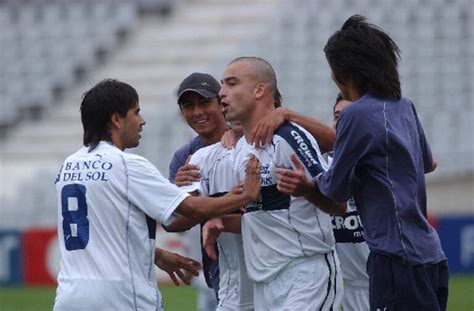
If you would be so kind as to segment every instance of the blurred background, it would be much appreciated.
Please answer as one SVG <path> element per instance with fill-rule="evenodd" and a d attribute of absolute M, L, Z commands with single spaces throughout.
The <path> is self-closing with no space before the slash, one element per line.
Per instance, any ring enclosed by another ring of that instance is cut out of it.
<path fill-rule="evenodd" d="M 54 295 L 55 280 L 59 267 L 59 254 L 56 236 L 57 213 L 54 180 L 64 159 L 82 145 L 82 128 L 79 111 L 82 93 L 104 78 L 115 78 L 131 84 L 138 90 L 143 116 L 147 122 L 139 148 L 128 151 L 145 156 L 167 177 L 171 154 L 194 135 L 181 118 L 175 92 L 182 79 L 194 71 L 212 73 L 219 81 L 225 65 L 237 56 L 259 56 L 271 62 L 276 72 L 284 106 L 330 123 L 333 105 L 337 92 L 322 50 L 327 40 L 351 14 L 361 14 L 386 31 L 401 48 L 400 71 L 403 95 L 413 99 L 439 168 L 427 177 L 429 217 L 439 232 L 453 274 L 466 279 L 468 288 L 473 289 L 474 255 L 474 0 L 125 0 L 0 0 L 0 310 L 40 310 L 35 305 L 17 305 L 8 298 L 12 287 L 48 286 L 52 288 L 46 302 L 50 309 Z M 157 244 L 184 254 L 185 243 L 179 234 L 167 234 L 159 230 Z M 474 308 L 472 295 L 461 296 L 461 300 L 469 301 L 469 311 Z M 169 282 L 167 276 L 160 274 L 160 284 Z"/>

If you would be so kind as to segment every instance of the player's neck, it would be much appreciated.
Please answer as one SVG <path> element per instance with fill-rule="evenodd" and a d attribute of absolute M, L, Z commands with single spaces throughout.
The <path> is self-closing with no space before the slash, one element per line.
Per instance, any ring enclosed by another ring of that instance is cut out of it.
<path fill-rule="evenodd" d="M 124 143 L 123 143 L 121 138 L 118 132 L 114 130 L 111 130 L 111 143 L 116 147 L 122 151 L 124 151 L 126 148 Z"/>
<path fill-rule="evenodd" d="M 349 97 L 348 101 L 349 100 L 352 102 L 357 101 L 360 97 L 360 95 L 358 89 L 354 88 L 350 88 L 348 91 L 349 93 Z"/>
<path fill-rule="evenodd" d="M 251 141 L 250 140 L 251 134 L 252 131 L 259 121 L 269 114 L 275 109 L 272 103 L 268 105 L 264 105 L 263 103 L 255 106 L 257 107 L 251 115 L 246 121 L 241 121 L 242 123 L 243 133 L 247 142 Z"/>

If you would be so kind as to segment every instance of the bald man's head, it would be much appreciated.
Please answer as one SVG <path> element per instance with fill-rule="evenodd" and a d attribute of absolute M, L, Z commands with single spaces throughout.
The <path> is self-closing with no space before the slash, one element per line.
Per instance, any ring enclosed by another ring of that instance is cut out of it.
<path fill-rule="evenodd" d="M 255 84 L 264 83 L 268 85 L 271 96 L 275 98 L 275 101 L 280 107 L 281 103 L 281 95 L 278 90 L 277 85 L 277 81 L 275 72 L 273 68 L 270 63 L 263 59 L 258 57 L 238 57 L 230 62 L 229 65 L 234 63 L 241 62 L 245 62 L 251 65 L 252 70 L 251 77 L 255 82 Z"/>

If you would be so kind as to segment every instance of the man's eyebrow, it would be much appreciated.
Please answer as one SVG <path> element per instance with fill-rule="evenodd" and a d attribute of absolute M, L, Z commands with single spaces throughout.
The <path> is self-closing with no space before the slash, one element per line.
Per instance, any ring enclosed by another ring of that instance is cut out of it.
<path fill-rule="evenodd" d="M 221 81 L 221 83 L 230 81 L 231 80 L 238 80 L 238 78 L 234 76 L 229 77 L 223 78 L 225 79 Z"/>

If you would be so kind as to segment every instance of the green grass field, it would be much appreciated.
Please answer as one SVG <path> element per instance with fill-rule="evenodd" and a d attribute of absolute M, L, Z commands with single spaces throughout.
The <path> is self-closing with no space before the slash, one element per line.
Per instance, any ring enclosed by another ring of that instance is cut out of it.
<path fill-rule="evenodd" d="M 0 288 L 0 311 L 42 311 L 51 310 L 55 294 L 55 288 L 49 287 L 16 287 L 12 288 Z M 474 311 L 474 275 L 469 276 L 460 276 L 452 277 L 450 283 L 450 293 L 448 310 L 453 311 Z M 166 311 L 191 311 L 196 309 L 195 301 L 196 297 L 193 287 L 185 286 L 176 287 L 172 286 L 160 286 L 164 301 Z"/>

